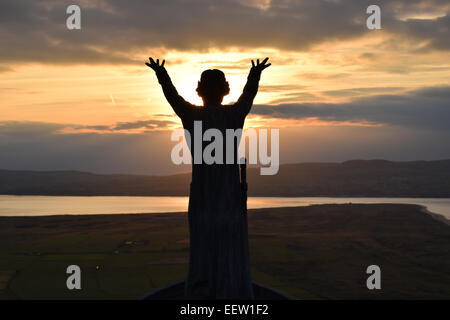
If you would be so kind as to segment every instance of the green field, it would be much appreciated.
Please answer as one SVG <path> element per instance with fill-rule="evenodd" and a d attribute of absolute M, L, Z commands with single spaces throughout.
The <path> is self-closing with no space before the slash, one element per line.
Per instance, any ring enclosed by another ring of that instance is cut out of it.
<path fill-rule="evenodd" d="M 306 207 L 259 209 L 249 211 L 249 232 L 253 280 L 282 291 L 298 299 L 450 299 L 450 226 L 436 220 L 414 205 L 347 205 L 321 205 Z M 52 216 L 40 217 L 0 217 L 0 299 L 136 299 L 151 290 L 185 277 L 187 270 L 189 244 L 186 212 L 161 214 Z M 66 267 L 73 264 L 80 265 L 82 272 L 82 290 L 67 290 L 66 285 Z M 366 285 L 366 267 L 373 264 L 380 265 L 382 274 L 381 290 L 367 290 Z"/>

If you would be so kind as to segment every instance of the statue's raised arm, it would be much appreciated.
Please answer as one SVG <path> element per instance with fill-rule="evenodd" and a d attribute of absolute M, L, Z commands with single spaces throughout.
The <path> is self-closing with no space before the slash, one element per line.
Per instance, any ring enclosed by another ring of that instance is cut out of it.
<path fill-rule="evenodd" d="M 241 112 L 244 117 L 248 114 L 252 106 L 253 102 L 258 90 L 259 81 L 261 76 L 262 71 L 272 64 L 267 62 L 269 58 L 267 56 L 261 63 L 258 58 L 256 61 L 256 65 L 253 60 L 251 61 L 252 65 L 247 80 L 247 82 L 243 90 L 243 92 L 236 104 L 236 107 L 240 109 Z"/>
<path fill-rule="evenodd" d="M 190 103 L 186 102 L 178 93 L 169 76 L 164 66 L 166 60 L 162 60 L 161 65 L 158 58 L 156 62 L 150 57 L 148 62 L 144 63 L 149 67 L 154 70 L 159 82 L 162 87 L 164 95 L 171 106 L 177 115 L 182 118 L 189 109 L 193 107 Z"/>

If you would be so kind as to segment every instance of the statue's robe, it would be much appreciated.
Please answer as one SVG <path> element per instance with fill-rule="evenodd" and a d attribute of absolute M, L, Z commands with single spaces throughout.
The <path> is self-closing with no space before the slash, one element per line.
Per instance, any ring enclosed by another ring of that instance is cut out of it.
<path fill-rule="evenodd" d="M 251 107 L 258 88 L 259 74 L 250 72 L 247 83 L 241 96 L 235 104 L 227 106 L 220 105 L 199 107 L 186 102 L 177 92 L 166 71 L 162 69 L 157 75 L 165 96 L 177 115 L 181 118 L 184 128 L 190 133 L 191 143 L 190 148 L 192 157 L 196 142 L 204 139 L 194 137 L 194 121 L 202 121 L 202 133 L 208 129 L 213 128 L 220 130 L 223 138 L 223 164 L 208 164 L 204 163 L 192 165 L 192 178 L 190 189 L 188 216 L 190 236 L 190 247 L 189 270 L 185 290 L 185 297 L 195 299 L 252 299 L 253 295 L 249 261 L 248 234 L 247 217 L 244 209 L 240 183 L 239 164 L 236 160 L 239 141 L 235 142 L 233 164 L 226 164 L 226 129 L 242 129 L 247 115 Z M 202 142 L 202 149 L 211 142 Z"/>

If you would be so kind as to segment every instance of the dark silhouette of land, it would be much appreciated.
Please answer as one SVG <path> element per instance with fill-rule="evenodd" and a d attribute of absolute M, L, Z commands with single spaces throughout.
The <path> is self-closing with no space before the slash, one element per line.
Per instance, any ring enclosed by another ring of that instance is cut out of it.
<path fill-rule="evenodd" d="M 353 160 L 340 163 L 306 163 L 281 165 L 278 174 L 273 176 L 260 176 L 259 169 L 253 168 L 247 169 L 247 178 L 249 185 L 248 196 L 362 196 L 385 197 L 450 197 L 450 160 L 402 162 L 394 162 L 382 160 L 365 161 L 361 160 Z M 49 172 L 0 170 L 0 194 L 33 195 L 83 195 L 87 196 L 102 195 L 129 196 L 189 196 L 190 173 L 167 176 L 111 175 L 104 175 L 73 171 L 53 171 Z"/>
<path fill-rule="evenodd" d="M 450 299 L 450 227 L 432 217 L 416 205 L 372 204 L 318 205 L 306 207 L 277 208 L 248 210 L 251 271 L 254 281 L 286 293 L 298 299 Z M 185 277 L 188 268 L 189 242 L 186 212 L 181 213 L 118 215 L 80 215 L 29 217 L 0 217 L 0 298 L 40 299 L 45 298 L 74 299 L 93 299 L 110 298 L 137 299 L 150 291 Z M 82 290 L 67 290 L 65 269 L 72 264 L 80 265 L 83 274 Z M 380 265 L 382 275 L 381 290 L 367 290 L 366 285 L 366 267 L 373 264 Z"/>

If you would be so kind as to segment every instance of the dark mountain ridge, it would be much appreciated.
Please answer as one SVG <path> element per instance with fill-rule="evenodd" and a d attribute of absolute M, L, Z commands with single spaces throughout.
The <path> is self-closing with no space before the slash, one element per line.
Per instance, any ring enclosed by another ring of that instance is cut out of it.
<path fill-rule="evenodd" d="M 391 197 L 450 197 L 450 160 L 398 162 L 383 160 L 351 160 L 340 163 L 309 163 L 287 164 L 281 165 L 278 174 L 273 176 L 261 176 L 259 168 L 248 168 L 249 196 L 356 196 Z M 19 195 L 76 195 L 91 196 L 100 195 L 133 196 L 184 196 L 188 195 L 191 173 L 166 176 L 154 176 L 119 174 L 98 174 L 76 171 L 30 171 L 0 170 L 0 194 Z"/>

